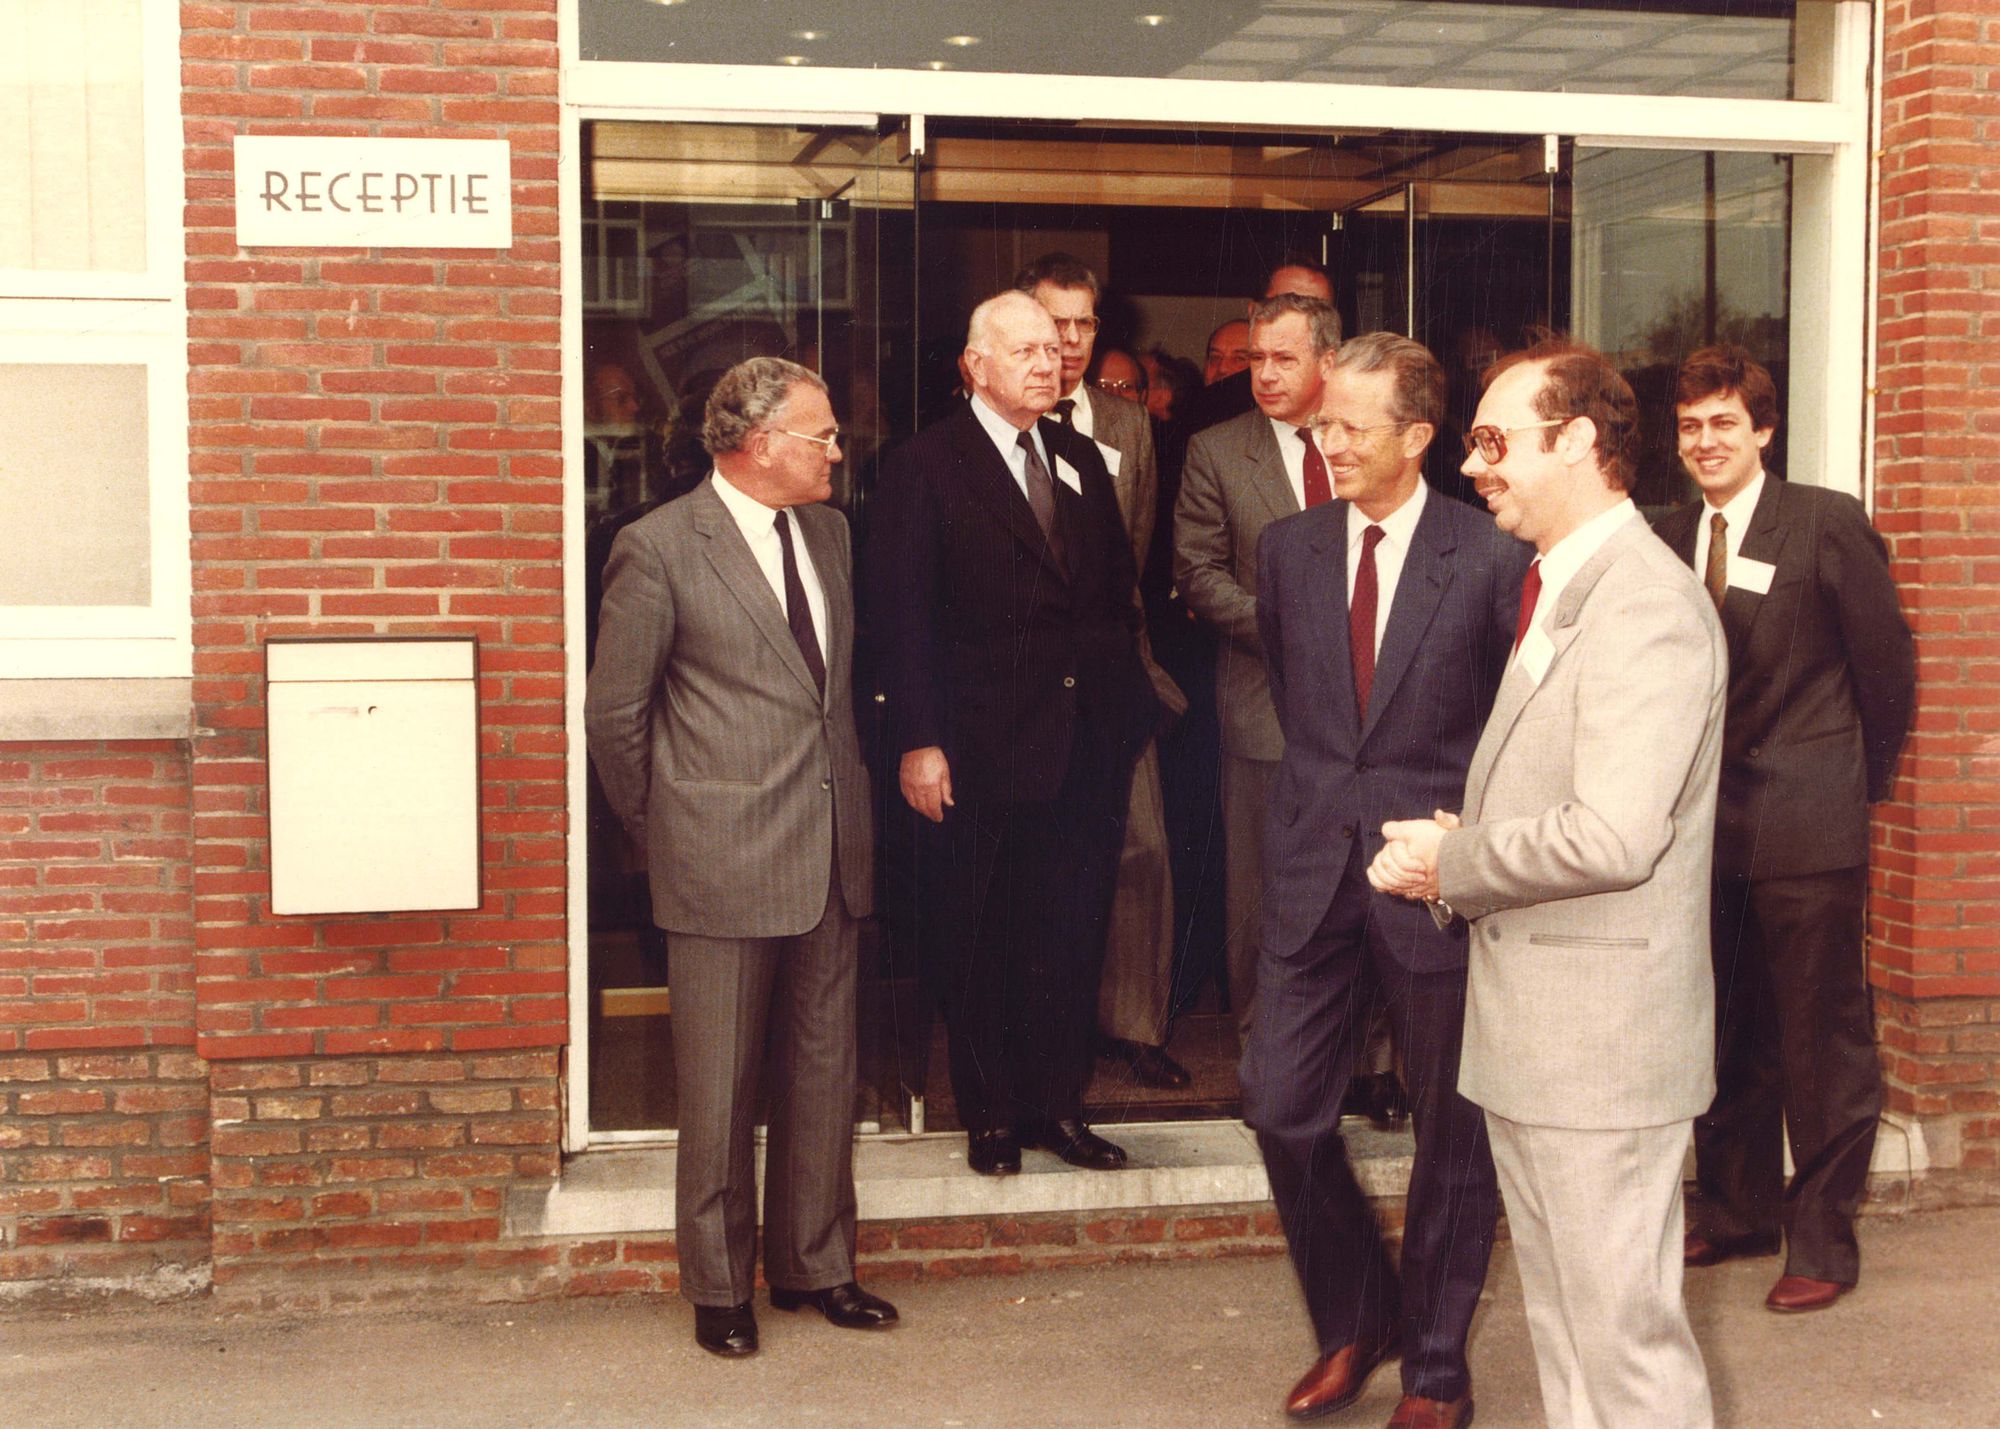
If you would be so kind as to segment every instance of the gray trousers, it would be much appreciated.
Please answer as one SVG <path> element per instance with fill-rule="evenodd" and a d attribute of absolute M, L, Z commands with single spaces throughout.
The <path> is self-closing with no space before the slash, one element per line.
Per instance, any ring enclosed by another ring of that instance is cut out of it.
<path fill-rule="evenodd" d="M 1134 766 L 1125 831 L 1099 989 L 1098 1028 L 1105 1036 L 1156 1047 L 1166 1042 L 1175 948 L 1174 899 L 1157 746 L 1149 739 Z"/>
<path fill-rule="evenodd" d="M 697 1305 L 728 1306 L 750 1301 L 755 1277 L 756 1223 L 754 1140 L 759 1073 L 769 1048 L 768 1128 L 764 1191 L 764 1267 L 770 1286 L 794 1290 L 822 1289 L 853 1280 L 856 1205 L 853 1177 L 857 929 L 832 876 L 826 911 L 819 925 L 801 936 L 770 939 L 724 939 L 668 933 L 675 1063 L 680 1116 L 676 1188 L 677 1236 L 682 1295 Z"/>

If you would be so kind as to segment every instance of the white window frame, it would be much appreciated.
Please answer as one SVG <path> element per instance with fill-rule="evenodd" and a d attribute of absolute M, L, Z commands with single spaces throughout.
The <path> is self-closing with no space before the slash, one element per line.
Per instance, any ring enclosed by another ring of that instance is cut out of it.
<path fill-rule="evenodd" d="M 148 375 L 147 443 L 151 568 L 150 598 L 143 606 L 0 606 L 0 679 L 189 678 L 192 664 L 187 379 L 179 17 L 175 6 L 148 4 L 141 6 L 146 244 L 146 269 L 136 273 L 0 269 L 0 362 L 34 364 L 101 363 L 144 366 Z"/>
<path fill-rule="evenodd" d="M 934 116 L 1315 128 L 1395 129 L 1566 136 L 1583 145 L 1693 150 L 1731 149 L 1795 155 L 1792 243 L 1791 382 L 1787 400 L 1791 477 L 1859 494 L 1868 490 L 1873 457 L 1866 444 L 1867 359 L 1873 334 L 1873 277 L 1868 248 L 1874 18 L 1869 0 L 1799 4 L 1800 89 L 1824 99 L 1757 100 L 1111 77 L 580 61 L 577 0 L 561 0 L 562 144 L 560 211 L 563 273 L 563 420 L 569 469 L 582 464 L 581 201 L 574 181 L 583 121 L 606 118 L 676 122 L 841 123 L 879 114 Z M 585 604 L 583 562 L 572 557 L 564 567 L 571 630 L 567 675 L 570 802 L 570 1049 L 564 1111 L 564 1146 L 569 1150 L 633 1139 L 589 1130 L 587 837 L 582 709 L 586 673 L 578 624 Z M 581 483 L 571 481 L 565 494 L 565 550 L 582 552 L 585 522 Z"/>

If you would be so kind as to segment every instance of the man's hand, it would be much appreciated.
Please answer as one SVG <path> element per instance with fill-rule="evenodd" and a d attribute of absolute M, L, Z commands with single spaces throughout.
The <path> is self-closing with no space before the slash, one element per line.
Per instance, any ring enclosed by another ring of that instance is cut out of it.
<path fill-rule="evenodd" d="M 911 808 L 933 822 L 942 823 L 944 808 L 953 806 L 948 761 L 941 747 L 928 746 L 907 751 L 900 760 L 899 781 L 902 794 Z"/>
<path fill-rule="evenodd" d="M 1381 829 L 1387 842 L 1367 871 L 1371 885 L 1379 891 L 1411 899 L 1438 900 L 1438 849 L 1445 831 L 1460 827 L 1457 816 L 1440 810 L 1429 820 L 1389 821 Z"/>

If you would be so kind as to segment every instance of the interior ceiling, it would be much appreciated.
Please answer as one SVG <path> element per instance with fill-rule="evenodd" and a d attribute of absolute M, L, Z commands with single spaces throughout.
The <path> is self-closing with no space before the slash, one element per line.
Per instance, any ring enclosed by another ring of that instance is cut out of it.
<path fill-rule="evenodd" d="M 1547 211 L 1542 138 L 1374 133 L 1325 136 L 1151 128 L 939 122 L 932 126 L 921 166 L 922 201 L 1290 210 L 1326 212 L 1400 212 L 1411 199 L 1428 216 L 1539 217 Z M 906 132 L 601 121 L 588 126 L 590 194 L 597 199 L 790 203 L 802 198 L 842 198 L 868 207 L 907 207 L 920 169 L 909 158 Z"/>
<path fill-rule="evenodd" d="M 1460 87 L 1522 91 L 1576 90 L 1767 98 L 1789 97 L 1792 0 L 1599 0 L 1583 5 L 1505 0 L 1127 0 L 1081 8 L 1072 0 L 1016 0 L 1005 7 L 949 0 L 580 0 L 582 52 L 585 59 L 1091 75 Z"/>

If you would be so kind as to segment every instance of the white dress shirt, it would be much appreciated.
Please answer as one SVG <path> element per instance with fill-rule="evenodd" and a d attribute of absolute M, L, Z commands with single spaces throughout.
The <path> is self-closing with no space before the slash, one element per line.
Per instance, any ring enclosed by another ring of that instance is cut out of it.
<path fill-rule="evenodd" d="M 1278 447 L 1286 476 L 1298 510 L 1305 510 L 1304 465 L 1306 443 L 1298 437 L 1299 425 L 1286 423 L 1273 418 L 1269 419 Z"/>
<path fill-rule="evenodd" d="M 1639 515 L 1631 498 L 1626 497 L 1565 536 L 1539 560 L 1541 585 L 1533 617 L 1533 629 L 1544 628 L 1567 586 L 1593 555 L 1625 524 Z"/>
<path fill-rule="evenodd" d="M 1349 606 L 1351 610 L 1364 533 L 1370 524 L 1379 524 L 1384 532 L 1374 551 L 1378 591 L 1374 636 L 1375 650 L 1379 652 L 1403 566 L 1427 497 L 1427 483 L 1420 477 L 1412 494 L 1400 507 L 1378 523 L 1373 523 L 1354 504 L 1347 507 L 1347 546 L 1346 575 Z"/>
<path fill-rule="evenodd" d="M 782 548 L 775 524 L 778 509 L 769 507 L 732 485 L 719 471 L 714 472 L 714 488 L 736 523 L 778 601 L 779 609 L 789 616 L 784 589 Z M 827 653 L 825 596 L 797 519 L 789 518 L 794 553 L 813 628 L 824 661 Z"/>
<path fill-rule="evenodd" d="M 1079 381 L 1075 388 L 1063 395 L 1062 400 L 1073 401 L 1075 405 L 1072 415 L 1072 427 L 1081 434 L 1094 439 L 1094 414 L 1083 382 Z M 1051 418 L 1056 419 L 1052 409 Z"/>
<path fill-rule="evenodd" d="M 1713 516 L 1719 513 L 1725 518 L 1725 571 L 1734 567 L 1740 553 L 1741 546 L 1766 480 L 1766 475 L 1761 466 L 1756 476 L 1740 491 L 1721 507 L 1713 506 L 1704 495 L 1702 518 L 1697 524 L 1697 536 L 1692 567 L 1698 577 L 1703 577 L 1707 568 Z"/>
<path fill-rule="evenodd" d="M 1017 442 L 1021 431 L 994 412 L 975 392 L 968 400 L 971 410 L 998 449 L 1024 498 L 1028 496 L 1025 454 Z M 1037 426 L 1031 425 L 1027 430 L 1045 469 L 1053 473 L 1053 467 Z"/>

